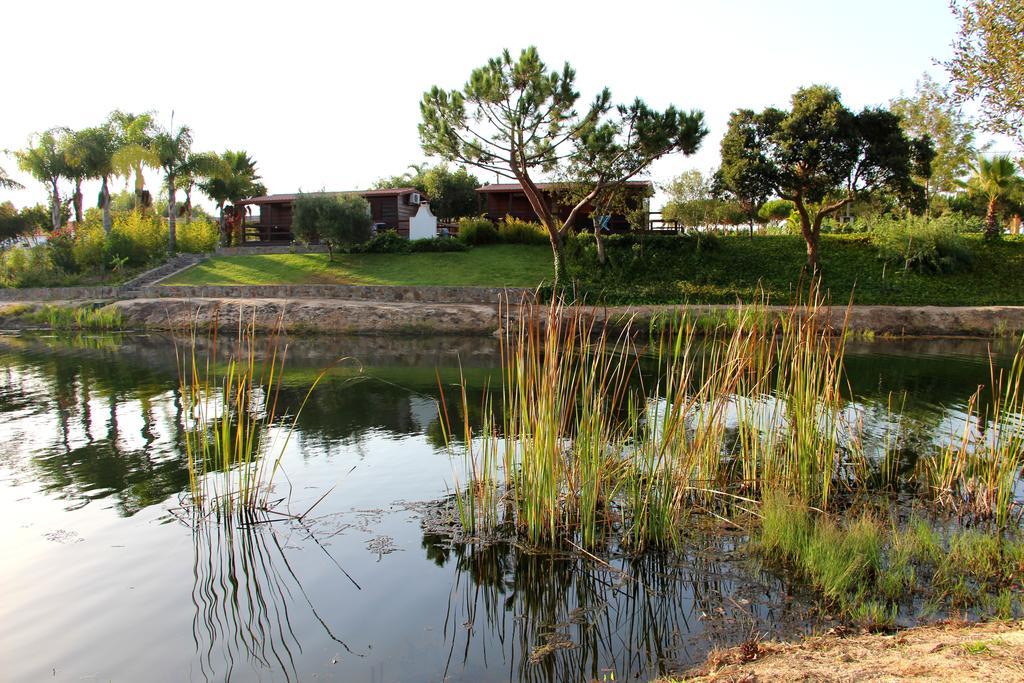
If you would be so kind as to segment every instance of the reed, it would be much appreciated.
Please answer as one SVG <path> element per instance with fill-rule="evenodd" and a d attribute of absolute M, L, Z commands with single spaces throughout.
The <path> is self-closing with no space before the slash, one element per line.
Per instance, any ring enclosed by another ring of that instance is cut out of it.
<path fill-rule="evenodd" d="M 924 464 L 911 474 L 898 470 L 898 427 L 884 437 L 886 454 L 880 460 L 866 454 L 859 415 L 850 409 L 850 390 L 844 373 L 845 319 L 838 320 L 816 291 L 782 315 L 766 316 L 765 303 L 740 308 L 715 328 L 697 327 L 683 315 L 661 321 L 659 332 L 646 347 L 638 346 L 628 324 L 616 319 L 614 330 L 597 323 L 588 310 L 558 301 L 541 306 L 528 301 L 507 310 L 501 343 L 502 383 L 495 400 L 485 399 L 483 430 L 473 435 L 468 420 L 462 425 L 464 440 L 455 446 L 445 405 L 440 407 L 450 449 L 463 449 L 466 482 L 456 481 L 456 504 L 463 527 L 475 535 L 511 530 L 532 544 L 570 542 L 591 549 L 614 539 L 636 550 L 648 545 L 678 545 L 687 515 L 697 511 L 728 517 L 741 511 L 755 512 L 759 500 L 781 494 L 826 512 L 854 494 L 887 491 L 907 485 L 927 488 L 939 505 L 953 505 L 1006 526 L 1021 506 L 1016 491 L 1024 458 L 1024 433 L 1021 426 L 1024 344 L 1008 372 L 992 371 L 990 409 L 979 420 L 969 419 L 964 438 L 920 460 Z M 971 433 L 973 423 L 989 424 L 982 436 Z M 976 396 L 968 410 L 972 418 L 979 400 Z"/>
<path fill-rule="evenodd" d="M 279 331 L 271 335 L 262 353 L 254 318 L 246 324 L 241 315 L 235 339 L 222 340 L 216 323 L 212 325 L 207 344 L 200 344 L 193 326 L 189 347 L 183 350 L 176 347 L 181 399 L 185 410 L 184 446 L 189 470 L 189 507 L 196 516 L 230 520 L 271 509 L 270 493 L 284 453 L 302 409 L 328 369 L 317 375 L 295 413 L 288 416 L 279 401 L 287 350 Z"/>

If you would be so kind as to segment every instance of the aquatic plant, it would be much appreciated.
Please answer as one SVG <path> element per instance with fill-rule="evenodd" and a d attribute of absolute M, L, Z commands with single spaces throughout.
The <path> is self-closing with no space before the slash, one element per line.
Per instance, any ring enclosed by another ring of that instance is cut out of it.
<path fill-rule="evenodd" d="M 684 316 L 659 322 L 659 332 L 645 349 L 637 346 L 627 321 L 604 327 L 590 310 L 556 301 L 542 306 L 529 301 L 507 310 L 501 342 L 502 382 L 498 400 L 484 399 L 482 432 L 473 435 L 466 421 L 461 445 L 454 443 L 445 405 L 440 406 L 449 448 L 462 450 L 467 482 L 456 482 L 456 503 L 463 529 L 472 535 L 512 530 L 533 544 L 568 542 L 592 549 L 613 538 L 637 549 L 647 545 L 678 545 L 685 518 L 696 510 L 724 516 L 755 510 L 758 500 L 776 493 L 791 496 L 812 507 L 827 511 L 852 494 L 909 487 L 930 490 L 935 503 L 1005 526 L 1019 514 L 1018 484 L 1024 457 L 1022 376 L 1024 344 L 1008 372 L 992 371 L 990 408 L 980 420 L 972 419 L 978 399 L 971 401 L 964 439 L 922 459 L 917 471 L 900 470 L 900 418 L 889 401 L 891 432 L 885 435 L 881 458 L 866 453 L 858 412 L 849 410 L 850 393 L 844 372 L 845 319 L 836 319 L 816 291 L 781 315 L 767 316 L 764 304 L 742 308 L 715 328 L 700 327 Z M 982 435 L 973 433 L 974 423 L 987 425 Z"/>
<path fill-rule="evenodd" d="M 17 311 L 11 314 L 31 324 L 43 325 L 53 330 L 112 331 L 123 329 L 124 319 L 120 309 L 110 306 L 69 306 L 45 304 L 36 309 Z"/>
<path fill-rule="evenodd" d="M 280 323 L 261 354 L 254 317 L 246 325 L 241 315 L 236 337 L 228 342 L 227 362 L 220 362 L 218 351 L 221 340 L 215 323 L 211 328 L 207 354 L 200 358 L 197 331 L 193 328 L 189 348 L 183 352 L 176 347 L 181 395 L 187 417 L 184 433 L 184 449 L 188 459 L 190 509 L 200 517 L 214 516 L 219 519 L 230 519 L 238 513 L 246 514 L 271 508 L 269 497 L 283 455 L 303 407 L 329 368 L 320 372 L 311 384 L 301 403 L 292 415 L 283 414 L 279 401 L 287 349 L 280 336 Z"/>

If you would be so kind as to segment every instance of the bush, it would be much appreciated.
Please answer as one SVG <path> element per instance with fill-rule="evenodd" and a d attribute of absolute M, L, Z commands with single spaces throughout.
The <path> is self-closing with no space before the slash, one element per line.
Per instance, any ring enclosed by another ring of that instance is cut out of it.
<path fill-rule="evenodd" d="M 960 234 L 967 227 L 964 217 L 953 214 L 932 220 L 921 217 L 910 217 L 902 219 L 884 218 L 876 221 L 871 232 L 871 241 L 878 251 L 879 258 L 891 264 L 921 273 L 949 273 L 970 265 L 973 260 L 973 254 L 969 245 Z"/>
<path fill-rule="evenodd" d="M 52 263 L 47 245 L 42 244 L 33 246 L 16 246 L 0 252 L 0 286 L 9 287 L 44 287 L 62 283 L 65 274 Z"/>
<path fill-rule="evenodd" d="M 493 223 L 488 219 L 481 217 L 465 218 L 459 220 L 458 227 L 458 239 L 465 244 L 470 245 L 482 245 L 495 243 L 499 240 L 498 232 Z"/>
<path fill-rule="evenodd" d="M 204 253 L 214 251 L 219 243 L 219 228 L 217 224 L 205 217 L 193 217 L 192 222 L 177 225 L 177 246 L 179 251 L 187 253 Z"/>
<path fill-rule="evenodd" d="M 411 250 L 411 244 L 409 240 L 401 237 L 395 230 L 385 230 L 380 232 L 371 239 L 361 244 L 353 246 L 349 249 L 349 253 L 409 253 Z"/>
<path fill-rule="evenodd" d="M 498 239 L 502 242 L 512 244 L 545 245 L 550 242 L 547 232 L 543 226 L 537 223 L 525 221 L 507 215 L 504 220 L 497 226 Z"/>
<path fill-rule="evenodd" d="M 429 252 L 460 252 L 467 251 L 469 247 L 456 239 L 448 237 L 435 237 L 435 238 L 415 240 L 409 243 L 412 252 L 420 253 Z"/>

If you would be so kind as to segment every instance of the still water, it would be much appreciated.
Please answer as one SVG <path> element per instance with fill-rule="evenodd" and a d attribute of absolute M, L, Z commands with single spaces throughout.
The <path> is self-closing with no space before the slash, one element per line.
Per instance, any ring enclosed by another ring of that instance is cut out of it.
<path fill-rule="evenodd" d="M 61 680 L 174 681 L 186 680 L 505 681 L 645 680 L 701 662 L 711 648 L 740 643 L 752 633 L 787 638 L 830 625 L 801 591 L 758 569 L 736 549 L 745 541 L 721 527 L 691 530 L 684 553 L 608 558 L 608 565 L 584 557 L 533 552 L 508 545 L 454 546 L 429 525 L 459 466 L 443 449 L 436 402 L 440 389 L 463 377 L 478 397 L 498 376 L 498 345 L 486 338 L 296 340 L 290 345 L 284 403 L 296 407 L 320 369 L 339 357 L 351 358 L 318 387 L 300 417 L 274 486 L 286 509 L 301 514 L 329 491 L 305 522 L 277 521 L 248 528 L 184 524 L 173 513 L 188 485 L 174 339 L 150 335 L 60 337 L 24 334 L 0 337 L 0 679 L 15 681 Z M 943 440 L 962 426 L 968 397 L 988 378 L 988 342 L 961 340 L 922 340 L 850 344 L 845 365 L 867 434 L 885 432 L 891 404 L 900 409 L 907 432 L 926 441 Z M 995 345 L 996 361 L 1006 363 L 1012 348 Z"/>

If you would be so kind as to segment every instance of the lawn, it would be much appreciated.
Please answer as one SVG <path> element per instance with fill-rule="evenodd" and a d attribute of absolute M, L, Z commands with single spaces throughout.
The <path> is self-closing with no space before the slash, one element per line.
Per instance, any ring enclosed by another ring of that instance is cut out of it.
<path fill-rule="evenodd" d="M 331 262 L 326 254 L 273 254 L 253 256 L 214 257 L 164 282 L 169 285 L 348 284 L 375 285 L 449 285 L 535 287 L 551 277 L 551 250 L 545 246 L 499 245 L 477 248 L 463 252 L 398 254 L 338 254 Z"/>
<path fill-rule="evenodd" d="M 640 303 L 725 303 L 754 300 L 762 287 L 774 302 L 785 303 L 801 283 L 801 268 L 805 259 L 804 243 L 799 236 L 758 236 L 732 235 L 719 238 L 715 248 L 646 255 L 638 262 L 631 252 L 602 270 L 589 261 L 571 267 L 579 291 L 586 292 L 588 302 L 611 304 Z M 551 253 L 547 246 L 500 245 L 477 247 L 465 252 L 439 253 L 337 255 L 332 263 L 325 254 L 294 254 L 228 257 L 215 257 L 175 277 L 165 284 L 203 285 L 212 284 L 292 284 L 315 283 L 405 285 L 539 286 L 551 278 Z M 845 303 L 853 292 L 856 303 L 906 305 L 1024 305 L 1024 240 L 1009 238 L 991 246 L 972 235 L 974 262 L 969 268 L 950 274 L 921 274 L 884 265 L 863 235 L 822 235 L 821 250 L 823 278 L 834 302 Z"/>

